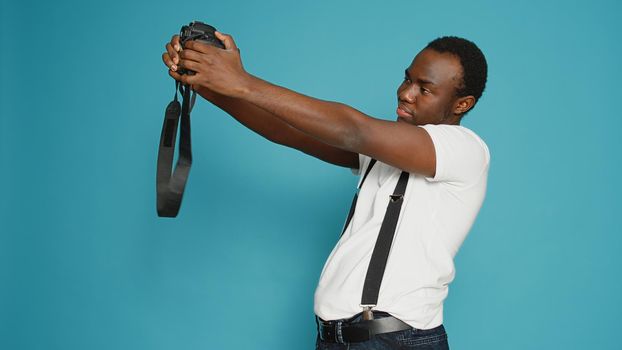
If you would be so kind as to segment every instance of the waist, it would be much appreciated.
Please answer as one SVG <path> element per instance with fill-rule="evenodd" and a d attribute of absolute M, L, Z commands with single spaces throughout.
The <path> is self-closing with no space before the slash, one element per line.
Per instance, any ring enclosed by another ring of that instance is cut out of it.
<path fill-rule="evenodd" d="M 413 329 L 410 325 L 394 317 L 388 313 L 380 311 L 373 311 L 373 319 L 369 320 L 363 319 L 362 313 L 357 314 L 350 318 L 334 320 L 324 320 L 316 315 L 317 332 L 319 337 L 323 342 L 340 343 L 344 344 L 346 343 L 361 342 L 369 340 L 379 334 L 394 332 Z"/>
<path fill-rule="evenodd" d="M 384 311 L 396 317 L 412 326 L 413 328 L 424 329 L 429 329 L 437 326 L 443 323 L 443 304 L 444 298 L 447 294 L 447 289 L 440 295 L 431 296 L 428 290 L 418 290 L 420 291 L 395 295 L 390 291 L 386 291 L 380 295 L 379 302 L 375 309 Z M 361 310 L 359 303 L 361 296 L 360 292 L 356 293 L 351 293 L 344 291 L 338 294 L 333 294 L 326 290 L 322 285 L 316 291 L 314 302 L 314 314 L 325 320 L 349 319 L 356 316 Z"/>

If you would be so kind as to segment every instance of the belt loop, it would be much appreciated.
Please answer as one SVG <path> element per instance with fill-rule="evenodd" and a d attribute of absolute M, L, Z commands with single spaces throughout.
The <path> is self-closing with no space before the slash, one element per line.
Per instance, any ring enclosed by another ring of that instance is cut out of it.
<path fill-rule="evenodd" d="M 317 315 L 313 318 L 315 319 L 316 327 L 318 334 L 319 338 L 322 340 L 323 340 L 322 338 L 322 334 L 319 324 L 318 316 Z"/>
<path fill-rule="evenodd" d="M 343 341 L 342 327 L 342 323 L 344 323 L 340 320 L 338 320 L 336 326 L 336 332 L 335 336 L 336 338 L 336 342 L 341 344 L 345 344 L 344 339 Z"/>

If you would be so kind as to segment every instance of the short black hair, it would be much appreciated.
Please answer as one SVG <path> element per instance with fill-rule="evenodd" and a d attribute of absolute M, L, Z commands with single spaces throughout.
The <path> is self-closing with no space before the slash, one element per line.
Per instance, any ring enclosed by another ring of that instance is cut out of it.
<path fill-rule="evenodd" d="M 463 78 L 462 83 L 457 87 L 456 96 L 461 97 L 473 95 L 476 103 L 484 91 L 487 79 L 487 62 L 481 50 L 472 42 L 466 39 L 454 36 L 444 36 L 436 39 L 430 42 L 425 49 L 432 49 L 440 53 L 450 53 L 458 57 L 463 69 Z"/>

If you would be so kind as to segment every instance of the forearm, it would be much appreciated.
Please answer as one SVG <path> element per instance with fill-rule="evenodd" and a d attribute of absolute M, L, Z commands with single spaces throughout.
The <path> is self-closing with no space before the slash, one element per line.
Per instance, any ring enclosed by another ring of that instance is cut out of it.
<path fill-rule="evenodd" d="M 287 144 L 288 134 L 291 138 L 291 133 L 298 132 L 285 122 L 257 106 L 236 98 L 222 95 L 202 87 L 197 89 L 198 94 L 236 119 L 240 123 L 269 140 L 276 143 L 283 144 Z"/>
<path fill-rule="evenodd" d="M 350 168 L 354 168 L 358 167 L 358 155 L 331 146 L 291 126 L 281 119 L 269 112 L 259 107 L 241 99 L 222 95 L 214 92 L 206 88 L 200 88 L 196 91 L 208 101 L 225 111 L 245 126 L 269 140 L 282 145 L 293 148 L 324 161 L 333 164 Z"/>
<path fill-rule="evenodd" d="M 287 124 L 325 143 L 344 150 L 356 151 L 359 140 L 358 123 L 365 115 L 351 107 L 340 103 L 321 100 L 306 96 L 282 87 L 275 85 L 249 74 L 245 87 L 241 89 L 237 97 L 271 113 Z"/>

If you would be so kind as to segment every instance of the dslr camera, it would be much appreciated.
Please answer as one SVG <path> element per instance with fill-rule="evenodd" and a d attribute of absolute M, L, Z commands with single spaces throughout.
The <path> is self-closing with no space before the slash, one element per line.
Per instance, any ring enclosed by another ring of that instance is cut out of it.
<path fill-rule="evenodd" d="M 214 33 L 217 30 L 212 26 L 198 21 L 194 21 L 187 25 L 182 26 L 180 33 L 180 43 L 183 48 L 188 41 L 197 41 L 224 49 L 225 47 L 223 43 L 216 37 Z M 196 72 L 182 68 L 181 68 L 178 72 L 180 74 L 185 74 L 192 75 Z"/>

